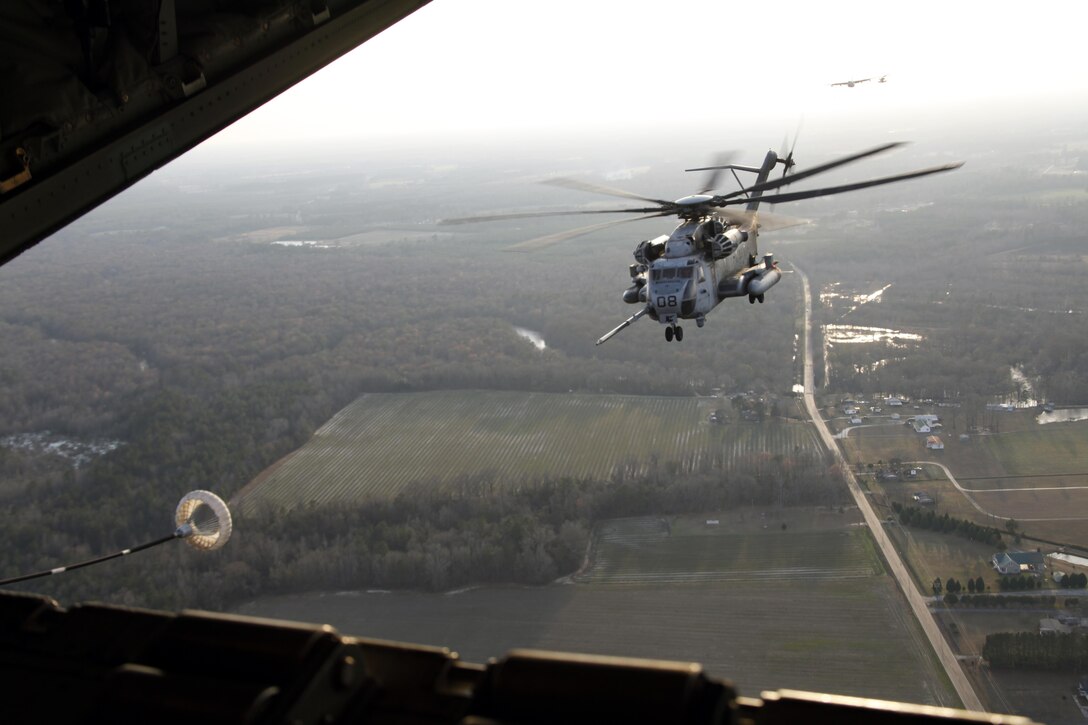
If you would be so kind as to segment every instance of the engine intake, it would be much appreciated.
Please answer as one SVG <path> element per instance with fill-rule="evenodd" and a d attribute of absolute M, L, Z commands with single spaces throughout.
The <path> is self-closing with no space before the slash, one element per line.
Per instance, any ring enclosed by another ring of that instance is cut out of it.
<path fill-rule="evenodd" d="M 733 228 L 711 239 L 708 245 L 708 250 L 712 259 L 717 260 L 726 258 L 735 252 L 739 245 L 747 240 L 748 236 L 747 232 Z"/>

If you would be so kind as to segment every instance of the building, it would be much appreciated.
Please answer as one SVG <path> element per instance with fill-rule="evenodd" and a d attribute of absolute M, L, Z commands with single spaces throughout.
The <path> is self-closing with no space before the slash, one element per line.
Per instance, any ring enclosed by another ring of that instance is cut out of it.
<path fill-rule="evenodd" d="M 932 430 L 931 426 L 924 421 L 913 419 L 909 422 L 917 433 L 926 434 L 931 432 Z"/>
<path fill-rule="evenodd" d="M 912 494 L 912 499 L 920 505 L 935 505 L 935 500 L 926 492 L 916 492 Z"/>
<path fill-rule="evenodd" d="M 1050 618 L 1044 618 L 1039 620 L 1039 630 L 1040 634 L 1066 634 L 1071 633 L 1072 629 L 1071 627 L 1060 622 L 1059 620 Z"/>
<path fill-rule="evenodd" d="M 884 400 L 885 405 L 892 407 L 900 407 L 904 404 L 901 398 L 895 397 L 889 397 Z"/>
<path fill-rule="evenodd" d="M 932 435 L 926 439 L 926 448 L 932 450 L 944 450 L 944 445 L 941 439 L 938 436 Z"/>
<path fill-rule="evenodd" d="M 1040 552 L 1000 552 L 992 556 L 992 562 L 994 569 L 1003 575 L 1013 575 L 1042 573 L 1045 569 L 1045 559 Z"/>

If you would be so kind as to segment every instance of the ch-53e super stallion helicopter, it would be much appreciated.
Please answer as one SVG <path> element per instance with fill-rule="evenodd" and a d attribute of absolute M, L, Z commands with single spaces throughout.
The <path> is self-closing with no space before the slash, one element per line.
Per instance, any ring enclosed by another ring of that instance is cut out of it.
<path fill-rule="evenodd" d="M 670 234 L 640 242 L 634 251 L 635 263 L 629 266 L 631 284 L 622 295 L 625 303 L 642 305 L 637 312 L 596 341 L 600 345 L 645 315 L 665 325 L 665 340 L 683 340 L 682 319 L 693 319 L 698 327 L 703 327 L 708 313 L 727 298 L 747 296 L 750 303 L 763 302 L 765 293 L 782 278 L 771 253 L 758 260 L 758 237 L 760 229 L 780 228 L 802 222 L 758 215 L 760 202 L 779 203 L 832 195 L 958 169 L 962 162 L 844 185 L 790 193 L 768 194 L 764 193 L 902 145 L 896 141 L 792 174 L 793 150 L 782 157 L 771 149 L 760 167 L 724 164 L 685 170 L 711 172 L 699 193 L 671 201 L 640 196 L 626 191 L 566 178 L 549 179 L 542 183 L 648 202 L 655 206 L 634 208 L 513 213 L 443 220 L 444 225 L 562 215 L 627 213 L 641 216 L 584 227 L 523 242 L 507 248 L 513 250 L 535 249 L 596 231 L 615 224 L 674 215 L 681 221 Z M 711 195 L 721 171 L 730 169 L 742 189 L 724 194 Z M 745 188 L 737 176 L 737 170 L 756 174 L 756 183 Z M 767 180 L 778 163 L 784 166 L 782 178 Z M 727 208 L 746 204 L 744 211 Z"/>

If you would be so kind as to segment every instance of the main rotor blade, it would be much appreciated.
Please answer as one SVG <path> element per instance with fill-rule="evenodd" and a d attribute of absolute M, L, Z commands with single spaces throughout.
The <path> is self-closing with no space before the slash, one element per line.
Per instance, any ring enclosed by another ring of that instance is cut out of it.
<path fill-rule="evenodd" d="M 671 212 L 660 212 L 642 216 L 609 221 L 534 238 L 503 248 L 503 251 L 513 251 L 526 252 L 538 250 L 571 239 L 622 224 L 664 216 L 670 216 Z"/>
<path fill-rule="evenodd" d="M 552 211 L 548 212 L 524 212 L 453 218 L 440 220 L 436 224 L 445 226 L 508 220 L 591 214 L 606 214 L 619 213 L 665 215 L 670 215 L 675 212 L 670 210 L 662 214 L 661 208 L 635 208 L 631 209 L 577 210 Z"/>
<path fill-rule="evenodd" d="M 761 212 L 753 213 L 760 232 L 768 232 L 798 226 L 810 224 L 812 220 L 808 219 L 784 216 L 760 211 Z"/>
<path fill-rule="evenodd" d="M 771 180 L 737 191 L 716 197 L 715 201 L 731 199 L 740 196 L 776 188 L 793 183 L 861 159 L 884 152 L 905 144 L 905 142 L 893 142 L 845 157 L 799 172 L 792 173 L 787 177 Z M 768 201 L 767 197 L 762 197 L 760 201 Z"/>
<path fill-rule="evenodd" d="M 586 192 L 603 194 L 621 198 L 640 200 L 662 205 L 667 205 L 672 202 L 642 196 L 623 190 L 565 177 L 555 177 L 539 182 L 544 184 Z"/>
<path fill-rule="evenodd" d="M 706 169 L 709 173 L 704 181 L 702 189 L 698 193 L 703 194 L 707 194 L 713 191 L 717 186 L 718 180 L 722 172 L 728 164 L 730 164 L 736 153 L 735 152 L 722 152 L 717 155 L 714 160 L 715 165 Z"/>
<path fill-rule="evenodd" d="M 806 191 L 762 196 L 759 201 L 770 203 L 781 203 L 838 194 L 870 187 L 892 183 L 957 169 L 962 166 L 963 162 L 954 163 L 893 176 L 880 178 L 851 184 Z M 724 205 L 731 205 L 747 203 L 748 199 L 733 199 L 724 202 Z"/>

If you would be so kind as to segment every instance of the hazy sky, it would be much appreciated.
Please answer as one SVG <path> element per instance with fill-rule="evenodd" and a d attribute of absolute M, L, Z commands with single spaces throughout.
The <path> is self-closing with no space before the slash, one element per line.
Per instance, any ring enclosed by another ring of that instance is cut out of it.
<path fill-rule="evenodd" d="M 381 139 L 391 136 L 429 136 L 466 131 L 556 131 L 739 123 L 748 126 L 771 121 L 776 135 L 802 117 L 826 121 L 840 115 L 898 108 L 904 113 L 965 113 L 981 103 L 1004 98 L 1010 109 L 1030 105 L 1036 96 L 1064 93 L 1070 105 L 1088 106 L 1088 60 L 1082 44 L 1088 25 L 1088 1 L 1022 2 L 955 0 L 899 2 L 767 2 L 604 0 L 436 0 L 221 133 L 210 144 L 306 143 L 331 138 Z M 888 74 L 887 84 L 868 83 L 852 88 L 830 88 L 830 82 Z"/>

